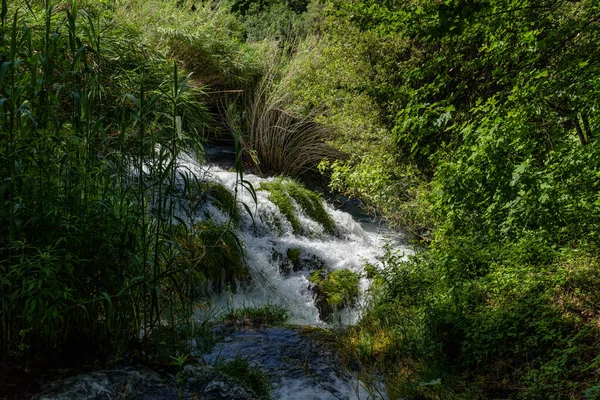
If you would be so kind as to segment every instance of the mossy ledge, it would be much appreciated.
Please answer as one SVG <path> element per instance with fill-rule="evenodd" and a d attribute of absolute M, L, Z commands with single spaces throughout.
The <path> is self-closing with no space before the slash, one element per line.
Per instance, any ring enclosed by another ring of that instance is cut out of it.
<path fill-rule="evenodd" d="M 359 297 L 359 289 L 360 275 L 357 273 L 348 269 L 340 269 L 330 272 L 324 269 L 319 269 L 310 274 L 308 279 L 313 284 L 312 289 L 315 294 L 315 305 L 319 311 L 320 317 L 324 320 L 329 319 L 332 313 L 340 310 L 345 307 L 353 305 Z"/>
<path fill-rule="evenodd" d="M 324 207 L 322 198 L 316 193 L 311 191 L 296 181 L 289 179 L 280 178 L 269 182 L 262 182 L 260 189 L 270 191 L 269 200 L 276 205 L 292 226 L 294 233 L 298 234 L 302 234 L 302 226 L 296 214 L 295 208 L 292 202 L 292 198 L 309 217 L 323 226 L 326 232 L 332 235 L 335 233 L 335 223 L 327 213 Z"/>
<path fill-rule="evenodd" d="M 241 217 L 235 196 L 229 189 L 222 184 L 213 182 L 208 182 L 208 196 L 213 200 L 213 204 L 221 211 L 231 216 L 233 222 L 238 225 L 241 220 Z"/>
<path fill-rule="evenodd" d="M 224 290 L 224 285 L 235 285 L 236 281 L 248 279 L 249 275 L 241 242 L 234 231 L 225 225 L 220 225 L 210 221 L 195 224 L 192 228 L 187 228 L 183 225 L 177 225 L 173 227 L 172 237 L 181 250 L 175 261 L 185 269 L 191 278 L 195 280 L 198 294 L 204 294 L 211 283 L 214 291 L 218 293 Z"/>

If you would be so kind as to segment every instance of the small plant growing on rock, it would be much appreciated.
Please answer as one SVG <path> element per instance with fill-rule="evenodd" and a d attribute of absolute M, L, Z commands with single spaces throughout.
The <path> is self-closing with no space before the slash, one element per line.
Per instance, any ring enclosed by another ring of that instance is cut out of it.
<path fill-rule="evenodd" d="M 328 319 L 333 312 L 354 304 L 359 296 L 359 287 L 360 275 L 357 273 L 348 269 L 339 269 L 331 272 L 321 269 L 312 273 L 309 277 L 309 281 L 313 283 L 312 289 L 315 294 L 315 304 L 322 319 Z"/>

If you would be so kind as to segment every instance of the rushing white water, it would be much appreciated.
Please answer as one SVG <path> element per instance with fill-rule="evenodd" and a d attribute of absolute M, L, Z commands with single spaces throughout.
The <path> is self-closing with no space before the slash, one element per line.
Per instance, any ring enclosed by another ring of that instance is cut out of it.
<path fill-rule="evenodd" d="M 268 198 L 270 193 L 265 190 L 256 190 L 257 202 L 255 203 L 249 190 L 240 186 L 237 174 L 214 165 L 201 165 L 190 158 L 180 160 L 181 170 L 190 171 L 202 180 L 219 182 L 231 190 L 238 189 L 238 200 L 243 220 L 238 232 L 245 248 L 246 259 L 252 280 L 250 285 L 239 287 L 234 294 L 226 293 L 216 296 L 215 306 L 225 308 L 230 306 L 232 301 L 236 306 L 245 305 L 279 304 L 291 311 L 292 323 L 306 325 L 323 325 L 314 301 L 308 278 L 313 269 L 325 266 L 329 271 L 346 268 L 361 274 L 360 288 L 363 294 L 369 283 L 364 274 L 364 263 L 376 264 L 384 251 L 383 246 L 390 241 L 389 231 L 371 228 L 368 232 L 347 213 L 334 209 L 331 205 L 324 203 L 327 212 L 335 223 L 337 233 L 330 236 L 318 222 L 311 219 L 298 206 L 296 212 L 303 229 L 303 235 L 294 233 L 291 225 L 277 207 Z M 223 224 L 230 218 L 209 203 L 194 217 L 199 220 L 210 218 Z M 303 268 L 296 271 L 281 271 L 287 260 L 289 249 L 299 250 Z M 343 324 L 353 323 L 358 318 L 361 300 L 356 308 L 341 310 L 334 319 Z M 244 173 L 244 179 L 252 184 L 255 189 L 259 189 L 262 182 L 274 180 Z M 243 202 L 249 207 L 253 215 L 249 215 L 241 206 Z M 411 250 L 396 243 L 407 255 Z"/>

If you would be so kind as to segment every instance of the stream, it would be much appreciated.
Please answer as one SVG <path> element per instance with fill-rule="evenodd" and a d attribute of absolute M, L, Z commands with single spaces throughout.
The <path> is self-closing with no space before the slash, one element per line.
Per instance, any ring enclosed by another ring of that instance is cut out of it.
<path fill-rule="evenodd" d="M 300 233 L 295 232 L 290 223 L 275 204 L 269 200 L 270 192 L 260 189 L 262 182 L 272 182 L 274 178 L 264 178 L 251 174 L 244 174 L 244 179 L 255 189 L 256 203 L 250 190 L 240 188 L 238 174 L 229 171 L 234 159 L 231 149 L 214 147 L 207 150 L 208 163 L 201 164 L 188 157 L 179 160 L 182 173 L 195 175 L 200 181 L 220 183 L 233 192 L 236 187 L 242 220 L 236 231 L 244 246 L 247 265 L 251 278 L 249 283 L 238 283 L 235 288 L 213 296 L 211 311 L 197 311 L 197 319 L 202 320 L 217 310 L 227 310 L 234 306 L 258 306 L 268 304 L 280 305 L 291 311 L 290 327 L 277 327 L 254 330 L 236 329 L 229 332 L 221 332 L 221 339 L 209 354 L 196 355 L 201 365 L 210 365 L 215 362 L 243 357 L 267 373 L 273 386 L 272 398 L 286 400 L 367 399 L 386 397 L 369 393 L 356 377 L 341 369 L 338 357 L 328 348 L 311 339 L 310 331 L 318 327 L 332 327 L 357 323 L 369 285 L 364 273 L 364 263 L 377 265 L 386 244 L 407 254 L 411 253 L 402 236 L 362 214 L 353 202 L 348 202 L 341 207 L 353 214 L 341 210 L 324 201 L 325 210 L 335 224 L 335 232 L 330 233 L 319 223 L 306 215 L 298 204 L 294 202 L 295 211 L 302 228 Z M 153 372 L 129 367 L 113 371 L 98 371 L 47 384 L 43 393 L 36 398 L 45 400 L 80 399 L 119 399 L 125 387 L 130 399 L 158 399 L 193 398 L 191 392 Z M 311 289 L 310 274 L 317 269 L 335 270 L 347 269 L 360 275 L 360 298 L 350 306 L 337 310 L 325 321 L 315 303 L 315 292 Z M 243 390 L 233 389 L 227 379 L 214 379 L 201 389 L 205 399 L 245 399 Z M 208 200 L 193 215 L 182 213 L 180 219 L 193 223 L 209 220 L 218 223 L 230 223 L 230 217 Z M 290 250 L 299 255 L 293 264 L 289 259 Z M 251 216 L 241 206 L 243 202 L 252 211 Z"/>
<path fill-rule="evenodd" d="M 324 202 L 325 209 L 335 224 L 336 230 L 333 235 L 326 232 L 323 226 L 308 217 L 298 205 L 294 203 L 297 215 L 302 227 L 302 234 L 295 233 L 291 225 L 275 204 L 269 200 L 269 191 L 259 190 L 262 182 L 272 182 L 275 178 L 264 178 L 251 174 L 244 174 L 244 180 L 250 182 L 256 191 L 257 201 L 255 205 L 249 190 L 238 190 L 238 202 L 247 204 L 253 213 L 253 217 L 242 211 L 243 221 L 238 233 L 244 243 L 247 263 L 251 273 L 252 283 L 248 287 L 240 286 L 235 293 L 223 293 L 215 297 L 214 306 L 225 310 L 232 301 L 237 305 L 260 305 L 268 303 L 282 305 L 292 312 L 291 324 L 318 326 L 336 324 L 346 325 L 357 323 L 365 297 L 361 297 L 354 307 L 341 309 L 327 324 L 320 317 L 308 277 L 316 269 L 325 268 L 329 271 L 348 269 L 361 275 L 360 292 L 364 294 L 370 285 L 363 271 L 366 262 L 377 266 L 387 244 L 408 255 L 412 252 L 401 235 L 363 214 L 355 203 L 348 201 L 341 206 L 354 215 Z M 216 147 L 207 149 L 207 157 L 211 163 L 200 165 L 190 158 L 182 160 L 181 166 L 206 180 L 221 183 L 232 191 L 237 184 L 238 176 L 227 168 L 233 165 L 233 150 L 223 147 Z M 224 222 L 229 218 L 208 202 L 205 210 L 196 214 L 199 220 L 211 218 Z M 299 252 L 300 264 L 291 268 L 286 256 L 290 250 Z"/>

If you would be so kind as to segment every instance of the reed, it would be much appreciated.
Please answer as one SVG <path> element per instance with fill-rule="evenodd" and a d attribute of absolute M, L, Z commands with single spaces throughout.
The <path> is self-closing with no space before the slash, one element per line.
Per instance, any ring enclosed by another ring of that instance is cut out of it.
<path fill-rule="evenodd" d="M 4 178 L 0 184 L 0 304 L 1 357 L 4 365 L 55 356 L 70 346 L 92 349 L 90 357 L 120 354 L 131 341 L 149 342 L 155 329 L 172 330 L 188 322 L 199 299 L 188 267 L 180 262 L 186 250 L 173 238 L 176 228 L 183 240 L 210 241 L 231 236 L 228 227 L 211 227 L 210 235 L 196 231 L 178 212 L 189 205 L 189 197 L 204 198 L 198 177 L 188 174 L 184 180 L 177 161 L 184 152 L 202 152 L 203 128 L 208 120 L 202 85 L 190 85 L 190 76 L 182 74 L 176 62 L 142 44 L 141 33 L 109 16 L 113 3 L 44 0 L 28 2 L 21 7 L 4 0 L 0 14 L 0 173 Z M 203 243 L 204 253 L 195 261 L 200 271 L 224 249 L 211 243 Z"/>

